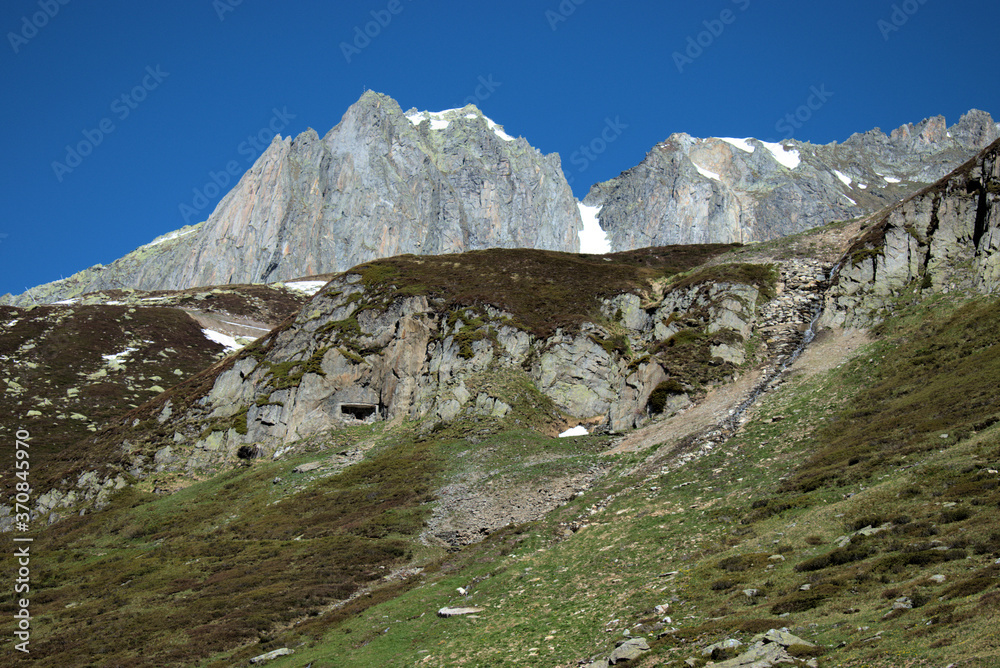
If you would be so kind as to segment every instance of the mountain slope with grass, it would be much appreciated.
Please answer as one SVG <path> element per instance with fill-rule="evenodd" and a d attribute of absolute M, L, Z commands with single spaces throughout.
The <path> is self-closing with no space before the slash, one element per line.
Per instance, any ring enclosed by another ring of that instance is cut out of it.
<path fill-rule="evenodd" d="M 995 260 L 996 145 L 945 179 L 881 215 L 829 225 L 771 242 L 738 247 L 660 248 L 601 256 L 500 250 L 439 257 L 406 256 L 369 263 L 332 278 L 298 314 L 254 344 L 138 407 L 77 444 L 77 472 L 114 477 L 161 452 L 162 469 L 139 467 L 103 504 L 60 505 L 60 519 L 47 526 L 48 508 L 33 519 L 33 611 L 38 665 L 235 666 L 274 652 L 267 666 L 727 666 L 763 665 L 987 668 L 1000 662 L 996 620 L 1000 598 L 1000 403 L 997 399 L 1000 305 L 989 280 Z M 572 386 L 617 387 L 622 374 L 656 364 L 664 376 L 630 398 L 617 389 L 599 411 L 547 379 L 574 372 Z M 640 407 L 638 418 L 616 425 L 615 404 Z M 559 439 L 555 434 L 578 422 L 589 434 Z M 905 246 L 915 264 L 896 261 Z"/>

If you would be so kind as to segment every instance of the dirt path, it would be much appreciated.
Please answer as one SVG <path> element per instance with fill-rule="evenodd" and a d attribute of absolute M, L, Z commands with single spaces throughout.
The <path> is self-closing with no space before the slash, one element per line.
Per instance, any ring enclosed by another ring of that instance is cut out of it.
<path fill-rule="evenodd" d="M 659 444 L 677 442 L 685 438 L 713 431 L 725 431 L 724 422 L 750 394 L 761 380 L 764 373 L 764 369 L 758 369 L 744 375 L 734 382 L 714 389 L 698 403 L 670 417 L 638 429 L 626 436 L 604 454 L 610 455 L 640 451 Z M 853 356 L 859 347 L 872 341 L 865 330 L 851 329 L 825 329 L 806 347 L 802 354 L 783 374 L 783 378 L 809 376 L 830 370 Z M 747 412 L 748 417 L 754 412 L 752 406 Z"/>

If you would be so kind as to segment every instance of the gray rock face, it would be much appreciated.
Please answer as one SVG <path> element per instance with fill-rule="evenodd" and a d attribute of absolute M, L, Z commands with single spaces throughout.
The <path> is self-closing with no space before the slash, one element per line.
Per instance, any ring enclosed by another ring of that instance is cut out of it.
<path fill-rule="evenodd" d="M 399 296 L 388 301 L 367 289 L 360 275 L 348 272 L 330 282 L 300 313 L 290 327 L 270 334 L 259 351 L 245 353 L 217 376 L 211 390 L 196 403 L 195 414 L 174 411 L 168 418 L 176 431 L 192 422 L 227 425 L 226 429 L 190 428 L 202 433 L 187 444 L 174 446 L 169 464 L 164 456 L 157 463 L 177 470 L 202 471 L 235 459 L 240 446 L 259 445 L 270 455 L 285 444 L 356 420 L 395 419 L 450 421 L 463 416 L 506 417 L 520 403 L 551 400 L 565 415 L 616 431 L 627 430 L 649 419 L 648 398 L 661 382 L 677 377 L 677 370 L 662 367 L 660 359 L 648 353 L 684 327 L 695 327 L 706 336 L 724 335 L 733 348 L 725 354 L 742 358 L 744 343 L 758 317 L 759 288 L 743 283 L 698 283 L 665 292 L 657 302 L 646 302 L 630 292 L 603 301 L 600 314 L 575 329 L 537 335 L 519 328 L 508 314 L 489 306 L 446 308 L 433 297 L 423 295 Z M 241 413 L 246 415 L 246 432 L 228 427 Z M 718 355 L 712 365 L 725 363 Z"/>
<path fill-rule="evenodd" d="M 902 126 L 888 136 L 877 129 L 850 137 L 846 142 L 819 146 L 791 140 L 776 145 L 753 140 L 696 139 L 680 132 L 653 148 L 641 163 L 612 180 L 593 186 L 584 203 L 602 207 L 598 217 L 615 251 L 658 245 L 723 242 L 747 242 L 773 239 L 838 220 L 845 220 L 872 213 L 939 179 L 1000 136 L 1000 131 L 988 113 L 972 110 L 950 129 L 941 116 Z"/>
<path fill-rule="evenodd" d="M 368 91 L 347 112 L 339 124 L 322 138 L 310 129 L 294 139 L 277 137 L 204 223 L 174 232 L 105 267 L 96 266 L 58 283 L 44 285 L 29 291 L 38 302 L 55 301 L 86 292 L 110 288 L 177 289 L 203 285 L 273 282 L 303 276 L 339 272 L 371 259 L 404 254 L 438 254 L 488 248 L 529 248 L 578 251 L 581 216 L 556 154 L 544 156 L 521 138 L 510 138 L 472 106 L 440 114 L 403 113 L 394 99 Z M 31 301 L 25 293 L 11 302 Z"/>
<path fill-rule="evenodd" d="M 939 292 L 960 291 L 994 293 L 1000 288 L 1000 146 L 1000 140 L 936 184 L 893 207 L 871 226 L 846 257 L 827 299 L 824 322 L 833 325 L 867 326 L 878 320 L 877 312 L 895 295 L 919 281 L 919 289 Z"/>

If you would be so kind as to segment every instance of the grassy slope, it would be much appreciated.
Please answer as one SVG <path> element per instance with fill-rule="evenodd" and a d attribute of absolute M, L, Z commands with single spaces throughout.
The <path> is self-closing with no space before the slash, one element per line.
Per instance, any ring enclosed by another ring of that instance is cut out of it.
<path fill-rule="evenodd" d="M 602 458 L 614 468 L 597 487 L 536 523 L 499 531 L 482 543 L 452 554 L 414 541 L 429 513 L 426 493 L 445 477 L 473 466 L 500 480 L 552 475 L 595 465 L 604 440 L 549 441 L 499 420 L 455 425 L 419 438 L 409 425 L 362 427 L 315 441 L 316 454 L 234 470 L 169 496 L 155 497 L 139 490 L 121 495 L 103 512 L 62 521 L 37 537 L 33 575 L 40 590 L 33 600 L 39 665 L 230 665 L 277 647 L 294 647 L 297 655 L 274 666 L 329 665 L 567 665 L 611 650 L 625 628 L 653 640 L 654 605 L 669 603 L 675 633 L 655 641 L 645 665 L 676 665 L 710 642 L 782 625 L 829 648 L 821 665 L 996 665 L 999 647 L 990 622 L 1000 598 L 992 565 L 1000 550 L 996 461 L 1000 429 L 991 422 L 1000 407 L 987 390 L 996 387 L 995 334 L 1000 328 L 997 302 L 921 301 L 911 294 L 865 355 L 822 376 L 792 381 L 768 397 L 756 420 L 725 446 L 677 471 L 665 472 L 644 454 Z M 886 522 L 889 530 L 838 551 L 834 540 L 865 526 Z M 486 607 L 479 619 L 438 619 L 435 610 L 456 603 Z M 338 452 L 367 443 L 365 463 L 336 476 Z M 293 474 L 299 462 L 330 458 L 325 473 Z M 405 565 L 424 567 L 422 574 L 383 581 L 383 575 Z M 345 605 L 331 609 L 330 603 L 371 583 L 376 587 Z M 883 618 L 903 595 L 915 608 Z M 752 601 L 742 593 L 748 587 L 761 591 Z"/>
<path fill-rule="evenodd" d="M 668 603 L 676 632 L 652 643 L 654 651 L 638 665 L 677 665 L 709 643 L 733 636 L 745 640 L 761 629 L 784 626 L 827 648 L 820 665 L 853 666 L 994 666 L 1000 659 L 1000 641 L 994 624 L 1000 598 L 995 560 L 1000 554 L 1000 489 L 996 467 L 1000 429 L 991 423 L 1000 406 L 994 398 L 968 407 L 952 398 L 981 396 L 982 387 L 995 387 L 995 333 L 1000 325 L 997 301 L 982 299 L 964 305 L 939 298 L 914 305 L 883 328 L 882 338 L 849 363 L 821 376 L 791 381 L 769 398 L 747 430 L 708 456 L 670 474 L 639 479 L 609 476 L 604 484 L 540 522 L 498 535 L 453 557 L 416 587 L 349 620 L 329 625 L 320 619 L 271 645 L 296 647 L 296 656 L 271 665 L 424 665 L 515 666 L 528 661 L 562 666 L 609 650 L 625 628 L 651 639 L 657 634 L 636 625 L 656 622 L 653 606 Z M 869 433 L 853 446 L 865 464 L 845 462 L 840 477 L 827 476 L 829 456 L 840 457 L 845 427 Z M 487 608 L 478 619 L 441 619 L 433 616 L 438 607 L 467 603 Z M 838 550 L 835 541 L 870 524 L 887 530 Z M 931 346 L 945 365 L 930 370 L 924 357 Z M 591 524 L 566 538 L 565 523 L 582 520 Z M 620 494 L 591 515 L 588 507 L 606 494 Z M 913 607 L 892 613 L 894 601 L 905 596 Z M 962 358 L 969 364 L 953 374 L 950 358 Z M 455 592 L 459 586 L 472 588 L 467 598 Z M 759 596 L 749 599 L 743 589 L 759 589 Z"/>

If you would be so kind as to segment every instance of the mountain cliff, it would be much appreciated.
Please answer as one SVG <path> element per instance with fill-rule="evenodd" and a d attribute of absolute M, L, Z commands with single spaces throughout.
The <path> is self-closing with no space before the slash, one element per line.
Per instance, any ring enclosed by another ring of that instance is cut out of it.
<path fill-rule="evenodd" d="M 97 265 L 64 279 L 0 301 L 16 305 L 56 302 L 94 291 L 121 289 L 175 289 L 231 283 L 268 283 L 300 276 L 339 272 L 372 259 L 407 253 L 438 254 L 489 248 L 530 248 L 577 252 L 583 221 L 556 154 L 542 155 L 522 138 L 511 137 L 473 106 L 441 112 L 402 111 L 392 98 L 368 91 L 322 139 L 311 129 L 294 138 L 278 136 L 205 222 L 169 233 L 106 266 Z M 749 139 L 699 139 L 676 133 L 652 149 L 641 163 L 612 180 L 594 186 L 586 198 L 615 251 L 676 244 L 749 242 L 776 238 L 831 222 L 864 216 L 896 202 L 943 176 L 1000 135 L 1000 131 L 988 113 L 972 110 L 950 129 L 941 116 L 897 128 L 888 136 L 877 129 L 850 137 L 846 142 L 819 146 L 792 140 L 778 144 Z"/>
<path fill-rule="evenodd" d="M 589 206 L 600 206 L 599 219 L 615 250 L 680 243 L 714 243 L 762 241 L 788 235 L 838 220 L 845 220 L 872 213 L 939 179 L 1000 136 L 1000 131 L 988 113 L 972 110 L 950 129 L 941 116 L 897 128 L 888 136 L 877 129 L 852 136 L 841 144 L 816 145 L 790 140 L 775 144 L 754 139 L 697 139 L 678 132 L 652 149 L 640 164 L 609 181 L 595 185 L 584 201 Z"/>
<path fill-rule="evenodd" d="M 895 300 L 908 291 L 927 294 L 952 292 L 994 294 L 1000 286 L 1000 141 L 996 141 L 947 177 L 880 214 L 854 244 L 839 271 L 829 295 L 824 321 L 835 325 L 870 326 L 886 318 Z"/>
<path fill-rule="evenodd" d="M 580 213 L 556 155 L 542 155 L 522 138 L 511 137 L 473 106 L 439 113 L 403 112 L 393 99 L 368 91 L 347 111 L 340 123 L 322 138 L 311 129 L 294 138 L 276 136 L 269 147 L 203 223 L 173 232 L 106 266 L 96 266 L 62 281 L 40 286 L 10 301 L 16 304 L 57 301 L 93 291 L 121 288 L 174 289 L 232 283 L 268 283 L 300 276 L 339 272 L 371 259 L 407 253 L 434 254 L 489 248 L 524 247 L 573 251 L 579 248 Z"/>

